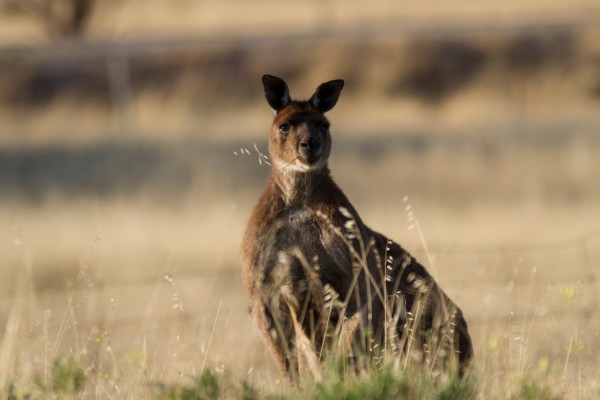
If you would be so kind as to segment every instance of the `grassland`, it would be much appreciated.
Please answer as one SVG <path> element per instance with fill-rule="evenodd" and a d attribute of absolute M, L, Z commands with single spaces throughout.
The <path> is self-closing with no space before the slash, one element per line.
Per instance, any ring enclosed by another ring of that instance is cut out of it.
<path fill-rule="evenodd" d="M 249 201 L 210 202 L 200 196 L 190 196 L 186 202 L 150 204 L 142 199 L 58 201 L 39 205 L 5 204 L 1 215 L 3 228 L 2 313 L 6 325 L 2 341 L 3 378 L 22 394 L 43 392 L 37 382 L 52 383 L 55 362 L 75 363 L 85 376 L 85 383 L 72 393 L 84 397 L 140 398 L 155 392 L 158 383 L 188 387 L 196 376 L 211 369 L 220 380 L 224 371 L 263 393 L 295 395 L 279 375 L 246 314 L 236 251 L 252 196 Z M 566 398 L 593 398 L 597 395 L 598 291 L 596 260 L 600 255 L 599 238 L 588 218 L 596 212 L 596 205 L 567 209 L 561 206 L 520 206 L 482 205 L 469 209 L 412 203 L 430 252 L 425 252 L 417 231 L 410 230 L 403 204 L 362 200 L 357 203 L 367 221 L 401 241 L 432 268 L 448 293 L 461 305 L 470 324 L 476 351 L 476 398 L 506 398 L 530 384 Z"/>
<path fill-rule="evenodd" d="M 336 22 L 329 31 L 312 37 L 318 7 L 287 15 L 299 15 L 298 30 L 283 38 L 271 19 L 250 20 L 237 2 L 228 1 L 206 13 L 205 3 L 180 2 L 146 2 L 133 17 L 133 2 L 103 2 L 90 24 L 87 41 L 53 41 L 39 23 L 2 15 L 2 33 L 0 101 L 0 394 L 12 398 L 346 398 L 397 394 L 406 398 L 591 399 L 600 397 L 600 222 L 599 139 L 598 94 L 600 90 L 598 28 L 587 19 L 570 17 L 594 12 L 595 2 L 524 2 L 514 9 L 494 1 L 487 7 L 446 2 L 442 8 L 407 2 L 404 9 L 386 8 L 383 2 L 362 15 L 358 4 L 329 3 Z M 276 370 L 248 315 L 240 278 L 238 249 L 245 223 L 269 171 L 258 163 L 256 149 L 265 152 L 265 131 L 272 115 L 261 97 L 259 78 L 263 72 L 280 74 L 291 82 L 292 93 L 307 97 L 318 82 L 340 76 L 348 82 L 339 105 L 330 114 L 334 144 L 331 165 L 334 177 L 372 228 L 390 235 L 422 260 L 463 310 L 474 339 L 476 361 L 471 382 L 437 381 L 417 370 L 386 369 L 359 377 L 341 375 L 330 365 L 324 384 L 305 383 L 300 389 L 290 386 Z M 413 31 L 377 30 L 401 20 L 419 22 Z M 496 21 L 503 14 L 509 22 L 496 30 L 483 29 L 473 21 Z M 254 7 L 283 7 L 267 1 L 255 1 Z M 215 15 L 233 15 L 237 17 L 219 24 Z M 105 45 L 105 39 L 127 40 Z M 368 28 L 355 33 L 348 26 Z M 409 220 L 408 205 L 417 217 Z M 201 41 L 190 45 L 189 36 Z"/>

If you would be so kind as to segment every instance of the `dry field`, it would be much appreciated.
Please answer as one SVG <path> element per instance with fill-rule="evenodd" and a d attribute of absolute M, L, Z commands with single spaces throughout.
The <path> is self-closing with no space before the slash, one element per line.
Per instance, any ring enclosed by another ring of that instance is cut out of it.
<path fill-rule="evenodd" d="M 485 7 L 463 2 L 444 2 L 441 8 L 408 1 L 401 10 L 383 1 L 362 14 L 359 2 L 322 2 L 334 20 L 328 32 L 310 30 L 322 19 L 322 4 L 286 12 L 281 20 L 266 11 L 261 19 L 248 19 L 248 10 L 232 0 L 216 6 L 182 0 L 175 2 L 146 1 L 138 10 L 132 1 L 103 2 L 91 19 L 86 40 L 55 40 L 31 14 L 0 14 L 0 327 L 0 394 L 39 398 L 144 398 L 157 395 L 159 384 L 186 383 L 203 371 L 227 372 L 268 393 L 298 394 L 282 379 L 248 317 L 241 281 L 238 250 L 245 223 L 268 175 L 268 166 L 259 165 L 257 151 L 265 151 L 265 135 L 272 114 L 261 97 L 260 74 L 270 72 L 290 79 L 292 95 L 308 96 L 320 81 L 341 77 L 348 81 L 338 106 L 331 112 L 333 145 L 331 171 L 369 226 L 390 236 L 420 258 L 464 312 L 470 327 L 476 353 L 476 398 L 519 398 L 522 382 L 534 382 L 549 393 L 526 398 L 594 399 L 600 397 L 600 113 L 600 46 L 596 2 L 528 1 L 512 8 L 495 1 Z M 289 22 L 289 15 L 298 16 L 297 30 L 282 36 L 279 27 Z M 64 365 L 67 384 L 55 386 L 57 364 Z M 282 7 L 280 2 L 252 1 L 258 10 Z M 407 29 L 394 30 L 396 21 L 413 21 Z"/>

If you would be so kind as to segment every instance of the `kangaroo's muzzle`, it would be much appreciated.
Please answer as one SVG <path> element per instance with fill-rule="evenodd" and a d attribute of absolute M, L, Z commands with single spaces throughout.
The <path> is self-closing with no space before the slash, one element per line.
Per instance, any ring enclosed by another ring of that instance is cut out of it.
<path fill-rule="evenodd" d="M 307 137 L 300 140 L 298 144 L 298 153 L 302 159 L 309 162 L 313 162 L 317 160 L 320 156 L 322 152 L 322 147 L 320 142 L 314 138 L 310 137 Z"/>

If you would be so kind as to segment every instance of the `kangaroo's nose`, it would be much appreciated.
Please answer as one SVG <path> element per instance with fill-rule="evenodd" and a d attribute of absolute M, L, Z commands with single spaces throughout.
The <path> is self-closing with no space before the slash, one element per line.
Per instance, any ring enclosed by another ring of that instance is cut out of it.
<path fill-rule="evenodd" d="M 314 158 L 318 157 L 321 153 L 321 146 L 319 142 L 313 138 L 307 137 L 309 138 L 304 138 L 300 140 L 298 148 L 299 154 L 304 158 Z"/>

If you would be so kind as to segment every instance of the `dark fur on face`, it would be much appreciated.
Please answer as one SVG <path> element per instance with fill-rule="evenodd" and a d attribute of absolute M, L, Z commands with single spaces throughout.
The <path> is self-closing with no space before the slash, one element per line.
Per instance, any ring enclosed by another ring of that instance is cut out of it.
<path fill-rule="evenodd" d="M 283 171 L 306 171 L 312 169 L 317 169 L 325 165 L 331 151 L 331 140 L 329 132 L 330 123 L 324 115 L 316 110 L 314 106 L 308 102 L 292 102 L 279 112 L 275 117 L 271 130 L 269 140 L 269 151 L 275 164 Z"/>

